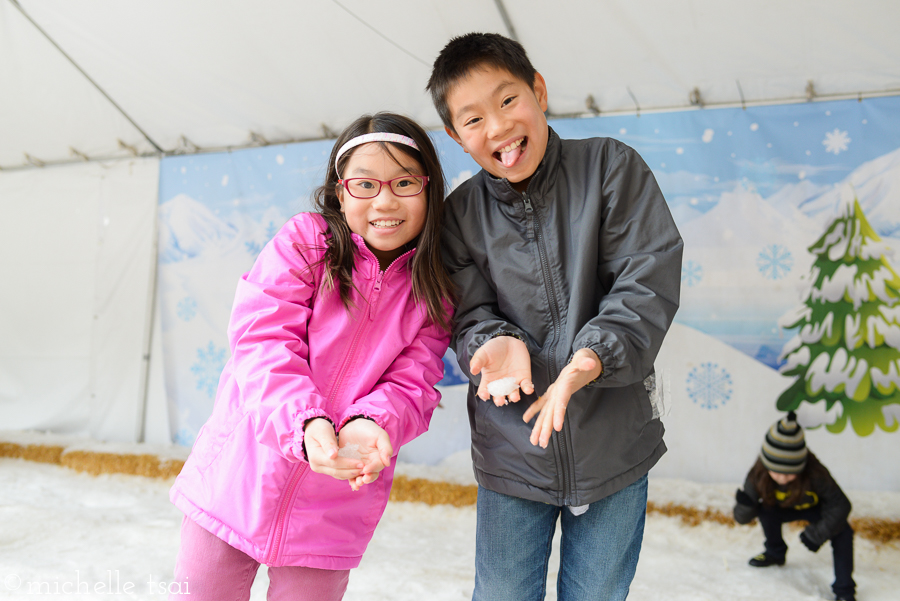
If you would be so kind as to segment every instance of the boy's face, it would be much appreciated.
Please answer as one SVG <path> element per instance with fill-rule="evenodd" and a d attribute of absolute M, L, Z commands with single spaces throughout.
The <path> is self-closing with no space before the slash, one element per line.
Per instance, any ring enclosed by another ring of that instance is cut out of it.
<path fill-rule="evenodd" d="M 526 83 L 503 69 L 486 66 L 474 70 L 452 87 L 447 97 L 453 129 L 446 128 L 448 134 L 483 168 L 493 176 L 508 179 L 516 190 L 523 191 L 543 158 L 548 141 L 548 126 L 544 113 L 547 109 L 547 93 L 545 81 L 539 73 L 535 75 L 534 90 Z"/>

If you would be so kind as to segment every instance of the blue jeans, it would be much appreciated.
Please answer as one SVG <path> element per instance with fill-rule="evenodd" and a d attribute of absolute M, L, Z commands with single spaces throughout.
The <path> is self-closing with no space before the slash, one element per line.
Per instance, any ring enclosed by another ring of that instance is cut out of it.
<path fill-rule="evenodd" d="M 611 496 L 591 504 L 586 513 L 576 517 L 566 508 L 505 495 L 479 487 L 477 505 L 476 550 L 476 571 L 473 601 L 542 601 L 545 596 L 548 566 L 557 519 L 561 522 L 560 568 L 557 585 L 558 601 L 612 601 L 626 598 L 635 573 L 642 542 L 647 502 L 647 475 Z"/>

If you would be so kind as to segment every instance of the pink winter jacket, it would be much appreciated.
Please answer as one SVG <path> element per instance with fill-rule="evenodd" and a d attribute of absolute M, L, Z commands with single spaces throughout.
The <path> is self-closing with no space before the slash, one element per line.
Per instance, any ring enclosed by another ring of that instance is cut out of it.
<path fill-rule="evenodd" d="M 329 418 L 338 429 L 354 416 L 369 416 L 388 433 L 394 452 L 426 430 L 440 396 L 433 386 L 442 378 L 442 357 L 449 344 L 449 333 L 429 322 L 423 305 L 413 299 L 407 267 L 414 251 L 402 255 L 383 272 L 360 236 L 352 235 L 359 249 L 354 271 L 353 309 L 348 313 L 337 293 L 322 290 L 323 265 L 309 269 L 324 255 L 326 224 L 321 215 L 305 213 L 294 216 L 262 251 L 251 271 L 238 282 L 229 330 L 231 356 L 222 373 L 212 415 L 200 431 L 190 456 L 169 494 L 172 502 L 197 524 L 258 561 L 273 566 L 293 565 L 342 570 L 356 567 L 386 506 L 393 477 L 393 463 L 371 484 L 354 493 L 347 482 L 312 472 L 302 450 L 304 421 L 320 416 Z"/>

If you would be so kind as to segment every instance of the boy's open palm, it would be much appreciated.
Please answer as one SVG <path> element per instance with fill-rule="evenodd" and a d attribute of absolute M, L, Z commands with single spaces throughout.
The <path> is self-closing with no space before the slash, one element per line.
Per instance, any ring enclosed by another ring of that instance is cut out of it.
<path fill-rule="evenodd" d="M 500 379 L 510 377 L 514 378 L 519 387 L 508 395 L 494 397 L 494 403 L 498 406 L 506 405 L 507 401 L 516 402 L 520 400 L 520 391 L 530 394 L 534 392 L 534 386 L 531 380 L 531 358 L 526 344 L 522 341 L 511 336 L 498 336 L 483 344 L 473 356 L 470 362 L 470 370 L 473 375 L 481 374 L 481 379 L 477 393 L 482 400 L 486 401 L 491 398 L 488 388 L 489 383 Z"/>
<path fill-rule="evenodd" d="M 596 354 L 591 349 L 583 348 L 575 353 L 572 360 L 561 372 L 555 382 L 551 384 L 547 391 L 530 406 L 523 415 L 523 419 L 527 424 L 537 413 L 537 418 L 530 437 L 531 444 L 546 448 L 553 431 L 560 431 L 563 427 L 566 410 L 572 394 L 599 376 L 602 371 L 602 365 Z"/>
<path fill-rule="evenodd" d="M 361 486 L 375 481 L 383 469 L 389 465 L 393 452 L 388 433 L 371 419 L 357 418 L 345 424 L 339 434 L 340 453 L 354 459 L 362 464 L 358 474 L 354 477 L 349 479 L 350 486 L 355 491 L 359 490 Z"/>

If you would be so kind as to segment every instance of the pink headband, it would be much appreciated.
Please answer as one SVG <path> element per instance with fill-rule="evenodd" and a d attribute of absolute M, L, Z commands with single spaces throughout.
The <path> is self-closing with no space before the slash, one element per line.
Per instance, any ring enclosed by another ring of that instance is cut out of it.
<path fill-rule="evenodd" d="M 399 134 L 383 132 L 375 132 L 358 136 L 345 143 L 339 150 L 336 156 L 335 163 L 336 170 L 338 169 L 337 165 L 340 158 L 345 152 L 355 147 L 366 143 L 379 141 L 403 144 L 418 150 L 420 149 L 412 138 Z"/>

